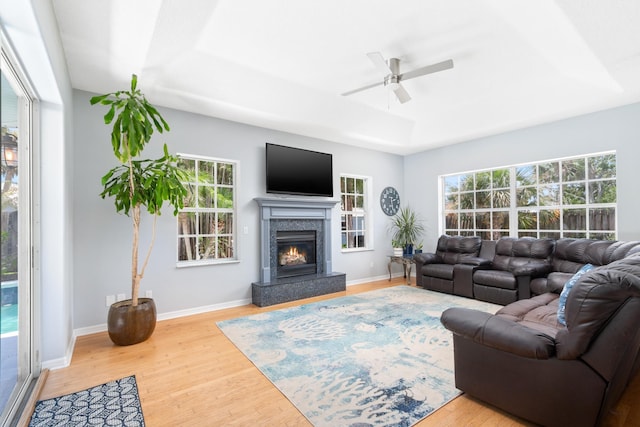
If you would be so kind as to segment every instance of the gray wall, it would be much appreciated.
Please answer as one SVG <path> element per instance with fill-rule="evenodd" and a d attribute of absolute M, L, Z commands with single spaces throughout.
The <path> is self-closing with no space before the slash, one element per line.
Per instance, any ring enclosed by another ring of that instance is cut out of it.
<path fill-rule="evenodd" d="M 559 158 L 612 150 L 617 151 L 618 229 L 618 239 L 623 240 L 640 240 L 640 223 L 637 218 L 640 207 L 638 188 L 640 181 L 640 103 L 497 135 L 411 155 L 404 158 L 404 187 L 409 201 L 414 208 L 421 213 L 427 226 L 425 250 L 432 251 L 439 235 L 438 222 L 438 176 L 446 174 Z"/>
<path fill-rule="evenodd" d="M 145 153 L 149 157 L 160 155 L 162 143 L 167 142 L 170 152 L 207 156 L 239 161 L 238 196 L 238 263 L 181 268 L 176 268 L 176 220 L 166 208 L 159 220 L 157 240 L 141 288 L 141 294 L 151 289 L 160 315 L 205 308 L 214 308 L 247 302 L 251 295 L 251 283 L 259 280 L 259 232 L 258 207 L 253 198 L 269 196 L 264 191 L 264 145 L 268 142 L 332 153 L 334 157 L 334 199 L 339 199 L 339 177 L 341 173 L 372 176 L 375 237 L 375 250 L 342 254 L 340 246 L 340 223 L 339 206 L 333 210 L 333 270 L 347 273 L 349 283 L 385 276 L 387 272 L 386 256 L 391 252 L 387 229 L 389 220 L 379 208 L 378 197 L 384 186 L 395 186 L 403 196 L 402 156 L 393 155 L 169 109 L 160 108 L 161 112 L 172 128 L 170 133 L 155 136 Z M 112 200 L 99 198 L 101 176 L 116 163 L 111 150 L 109 128 L 103 124 L 104 107 L 89 105 L 90 93 L 74 91 L 74 124 L 75 128 L 74 173 L 74 275 L 75 281 L 74 304 L 74 329 L 98 327 L 106 323 L 105 296 L 121 293 L 130 296 L 130 263 L 131 225 L 128 217 L 116 214 Z M 143 240 L 147 241 L 150 233 L 150 222 L 143 218 Z M 242 234 L 246 225 L 249 234 Z"/>

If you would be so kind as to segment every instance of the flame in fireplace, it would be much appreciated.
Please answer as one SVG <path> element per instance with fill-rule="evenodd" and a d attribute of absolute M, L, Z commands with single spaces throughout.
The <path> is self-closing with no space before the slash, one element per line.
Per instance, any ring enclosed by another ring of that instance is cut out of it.
<path fill-rule="evenodd" d="M 288 248 L 290 249 L 284 251 L 280 253 L 279 258 L 280 265 L 298 265 L 307 263 L 306 257 L 306 253 L 302 251 L 299 251 L 297 247 L 292 246 Z"/>

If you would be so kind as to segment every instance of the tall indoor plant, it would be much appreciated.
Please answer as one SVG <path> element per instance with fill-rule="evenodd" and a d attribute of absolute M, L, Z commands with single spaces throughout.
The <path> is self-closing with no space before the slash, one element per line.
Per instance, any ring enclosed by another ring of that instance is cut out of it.
<path fill-rule="evenodd" d="M 174 216 L 183 205 L 183 200 L 188 190 L 183 186 L 184 174 L 177 166 L 177 158 L 169 154 L 165 143 L 162 157 L 154 160 L 138 158 L 156 129 L 159 133 L 170 130 L 169 126 L 154 106 L 149 103 L 137 87 L 137 76 L 132 74 L 130 90 L 114 92 L 92 97 L 90 101 L 91 105 L 99 104 L 109 106 L 109 110 L 103 118 L 106 125 L 112 124 L 111 141 L 113 152 L 120 164 L 107 172 L 102 178 L 103 191 L 99 194 L 103 198 L 109 196 L 114 198 L 116 211 L 132 217 L 133 231 L 131 274 L 131 299 L 118 302 L 112 305 L 109 311 L 108 326 L 110 338 L 118 345 L 129 345 L 144 341 L 153 333 L 156 321 L 156 310 L 154 301 L 149 298 L 139 298 L 140 281 L 143 277 L 155 239 L 157 217 L 166 201 L 173 209 Z M 139 243 L 141 212 L 144 207 L 153 217 L 152 238 L 142 266 L 139 266 Z"/>
<path fill-rule="evenodd" d="M 424 227 L 417 215 L 409 206 L 401 208 L 392 218 L 391 226 L 392 236 L 392 240 L 401 244 L 404 249 L 404 254 L 411 254 L 413 245 L 424 231 Z"/>

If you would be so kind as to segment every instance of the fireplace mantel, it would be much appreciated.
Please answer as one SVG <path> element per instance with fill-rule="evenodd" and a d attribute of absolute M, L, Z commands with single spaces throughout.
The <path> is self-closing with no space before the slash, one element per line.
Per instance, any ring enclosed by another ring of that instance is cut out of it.
<path fill-rule="evenodd" d="M 261 275 L 260 279 L 262 283 L 269 283 L 272 279 L 270 245 L 272 220 L 318 220 L 322 222 L 323 231 L 321 244 L 324 249 L 321 270 L 324 274 L 332 272 L 331 249 L 331 222 L 333 209 L 340 201 L 321 199 L 322 200 L 289 198 L 255 198 L 260 210 L 261 256 Z"/>

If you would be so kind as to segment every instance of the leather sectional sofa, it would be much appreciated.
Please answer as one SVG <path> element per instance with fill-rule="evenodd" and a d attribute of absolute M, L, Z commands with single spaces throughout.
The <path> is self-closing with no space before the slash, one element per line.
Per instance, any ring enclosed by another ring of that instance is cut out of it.
<path fill-rule="evenodd" d="M 443 235 L 439 239 L 434 253 L 415 254 L 414 259 L 416 266 L 416 284 L 426 289 L 438 291 L 504 305 L 550 291 L 560 292 L 566 281 L 584 265 L 589 263 L 595 266 L 602 266 L 636 252 L 640 252 L 640 242 L 636 241 L 629 242 L 565 238 L 555 241 L 550 239 L 520 238 L 503 237 L 497 241 L 482 240 L 475 236 L 468 237 Z"/>
<path fill-rule="evenodd" d="M 441 321 L 453 334 L 456 387 L 472 396 L 534 423 L 546 426 L 598 426 L 614 406 L 640 367 L 640 242 L 617 242 L 582 239 L 563 239 L 553 242 L 553 250 L 544 263 L 548 262 L 545 273 L 540 269 L 529 269 L 531 274 L 517 275 L 529 266 L 515 240 L 510 238 L 512 266 L 499 271 L 511 271 L 514 277 L 526 277 L 521 283 L 528 282 L 529 297 L 525 296 L 526 290 L 516 287 L 516 301 L 509 303 L 495 314 L 461 308 L 450 308 L 442 314 Z M 471 289 L 476 290 L 475 273 L 491 271 L 492 263 L 483 263 L 482 258 L 467 254 L 461 260 L 472 264 Z M 421 285 L 427 288 L 433 283 L 431 263 L 427 262 L 420 267 Z M 470 244 L 460 238 L 444 238 L 443 244 L 456 253 Z M 540 246 L 531 259 L 531 264 L 540 265 L 545 246 Z M 459 269 L 453 267 L 450 290 L 455 293 L 457 279 L 469 277 L 454 275 Z M 495 257 L 502 252 L 497 241 Z M 574 287 L 565 290 L 565 282 Z M 566 308 L 559 310 L 566 300 Z"/>

